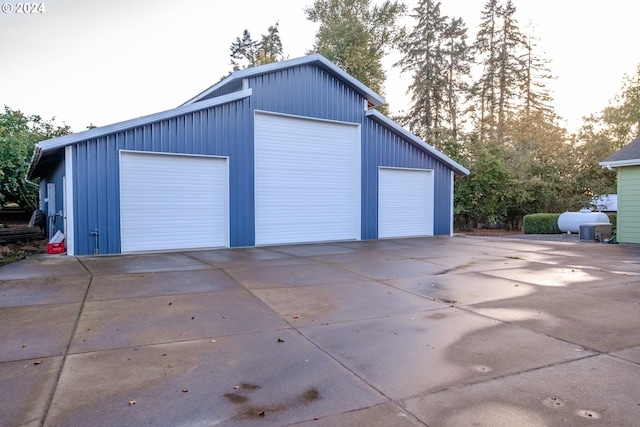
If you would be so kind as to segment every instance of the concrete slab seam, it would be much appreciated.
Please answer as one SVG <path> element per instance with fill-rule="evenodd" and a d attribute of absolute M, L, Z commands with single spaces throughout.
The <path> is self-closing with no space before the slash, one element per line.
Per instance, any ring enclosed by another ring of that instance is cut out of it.
<path fill-rule="evenodd" d="M 93 274 L 82 261 L 79 257 L 74 257 L 87 272 L 89 275 L 89 282 L 86 289 L 81 303 L 71 332 L 61 360 L 60 367 L 55 377 L 50 395 L 45 407 L 42 419 L 40 425 L 42 427 L 45 423 L 48 416 L 59 381 L 66 362 L 73 339 L 76 333 L 87 297 L 93 281 Z"/>

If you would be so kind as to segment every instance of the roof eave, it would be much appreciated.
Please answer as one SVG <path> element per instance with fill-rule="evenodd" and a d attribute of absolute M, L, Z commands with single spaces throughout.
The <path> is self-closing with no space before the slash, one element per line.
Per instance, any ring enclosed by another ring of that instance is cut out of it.
<path fill-rule="evenodd" d="M 640 166 L 640 158 L 638 159 L 629 159 L 614 161 L 606 161 L 599 162 L 599 165 L 609 168 L 619 167 L 632 166 Z"/>
<path fill-rule="evenodd" d="M 214 98 L 200 104 L 180 107 L 173 109 L 101 127 L 91 129 L 84 131 L 39 142 L 35 145 L 45 152 L 56 150 L 83 140 L 87 140 L 106 135 L 127 130 L 142 125 L 172 118 L 184 114 L 224 104 L 245 98 L 251 96 L 252 90 L 248 89 L 227 95 Z"/>
<path fill-rule="evenodd" d="M 376 110 L 367 110 L 366 115 L 384 126 L 406 138 L 416 145 L 441 161 L 452 169 L 456 173 L 463 176 L 468 176 L 471 172 L 466 168 L 453 160 L 427 143 L 423 141 L 415 135 L 408 131 L 398 124 Z"/>
<path fill-rule="evenodd" d="M 34 152 L 26 179 L 31 179 L 43 154 L 49 153 L 73 144 L 111 134 L 128 130 L 140 126 L 172 118 L 177 116 L 236 101 L 252 96 L 252 89 L 247 89 L 218 97 L 212 98 L 194 105 L 186 105 L 169 110 L 137 118 L 76 133 L 46 140 L 36 143 Z"/>
<path fill-rule="evenodd" d="M 33 179 L 33 174 L 41 157 L 42 157 L 42 149 L 36 144 L 29 167 L 29 168 L 25 177 L 25 181 L 27 182 L 31 182 L 32 177 Z"/>

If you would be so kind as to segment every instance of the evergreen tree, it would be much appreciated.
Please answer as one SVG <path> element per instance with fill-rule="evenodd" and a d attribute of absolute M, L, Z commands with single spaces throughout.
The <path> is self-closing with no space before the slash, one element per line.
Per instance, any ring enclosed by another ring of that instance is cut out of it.
<path fill-rule="evenodd" d="M 466 29 L 461 19 L 450 19 L 440 14 L 440 3 L 432 0 L 421 0 L 411 16 L 416 20 L 416 25 L 400 47 L 404 57 L 396 65 L 400 66 L 403 72 L 411 72 L 413 81 L 409 88 L 411 92 L 412 105 L 408 114 L 401 119 L 413 132 L 448 154 L 453 155 L 457 150 L 458 128 L 460 117 L 460 99 L 466 87 L 463 79 L 469 72 L 471 59 L 469 49 L 466 44 Z"/>
<path fill-rule="evenodd" d="M 271 63 L 283 60 L 283 48 L 279 33 L 279 24 L 277 23 L 269 27 L 266 35 L 262 35 L 260 41 L 253 40 L 250 33 L 247 29 L 244 30 L 242 38 L 237 37 L 235 42 L 230 45 L 231 56 L 231 64 L 233 67 L 233 71 Z"/>
<path fill-rule="evenodd" d="M 506 4 L 498 9 L 498 16 L 501 20 L 501 30 L 500 35 L 497 73 L 498 81 L 498 116 L 496 125 L 498 141 L 504 143 L 506 138 L 507 121 L 515 111 L 521 98 L 519 88 L 525 79 L 524 74 L 525 67 L 521 58 L 520 52 L 524 45 L 524 37 L 519 29 L 514 16 L 516 10 L 511 0 L 507 0 Z"/>
<path fill-rule="evenodd" d="M 494 139 L 503 144 L 507 142 L 507 130 L 508 120 L 513 117 L 522 101 L 521 90 L 525 76 L 525 66 L 522 53 L 525 45 L 525 38 L 519 28 L 514 15 L 516 11 L 511 0 L 504 5 L 499 4 L 497 0 L 489 0 L 484 8 L 475 47 L 477 53 L 481 59 L 482 75 L 474 86 L 474 93 L 480 104 L 480 112 L 477 122 L 482 141 Z"/>
<path fill-rule="evenodd" d="M 498 22 L 499 10 L 498 0 L 489 0 L 484 7 L 474 47 L 477 57 L 482 65 L 482 74 L 480 78 L 473 86 L 473 97 L 478 100 L 479 111 L 473 111 L 479 132 L 481 144 L 495 136 L 496 108 L 497 104 L 496 89 L 498 59 L 499 55 L 498 40 L 499 26 Z"/>
<path fill-rule="evenodd" d="M 403 120 L 409 127 L 411 131 L 437 146 L 438 145 L 434 138 L 442 125 L 441 120 L 444 104 L 444 94 L 446 90 L 446 75 L 442 42 L 446 18 L 440 15 L 440 3 L 432 0 L 421 0 L 411 17 L 417 20 L 416 25 L 399 48 L 405 56 L 396 65 L 401 67 L 402 73 L 411 72 L 413 81 L 410 86 L 412 106 L 409 112 Z"/>
<path fill-rule="evenodd" d="M 525 50 L 522 61 L 524 68 L 524 79 L 522 83 L 521 91 L 523 95 L 524 101 L 522 112 L 527 120 L 541 112 L 544 118 L 554 122 L 557 118 L 553 112 L 552 103 L 553 99 L 545 83 L 545 82 L 554 78 L 550 70 L 550 61 L 538 56 L 536 51 L 538 48 L 537 39 L 531 34 L 531 29 L 524 45 Z"/>
<path fill-rule="evenodd" d="M 452 143 L 456 149 L 459 144 L 459 129 L 462 122 L 463 112 L 462 103 L 464 99 L 468 97 L 469 90 L 469 86 L 466 79 L 470 73 L 473 56 L 471 52 L 471 48 L 466 44 L 467 34 L 467 29 L 461 18 L 451 19 L 446 25 L 444 33 L 444 62 L 446 69 L 446 75 L 445 110 L 450 132 Z M 454 155 L 454 151 L 449 151 L 450 154 Z"/>

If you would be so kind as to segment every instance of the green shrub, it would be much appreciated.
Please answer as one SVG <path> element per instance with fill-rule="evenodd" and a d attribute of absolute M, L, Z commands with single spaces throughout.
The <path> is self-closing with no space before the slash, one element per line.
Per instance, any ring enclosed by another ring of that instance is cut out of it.
<path fill-rule="evenodd" d="M 561 214 L 554 214 L 540 213 L 538 214 L 531 214 L 523 216 L 523 226 L 525 234 L 557 234 L 561 233 L 558 227 L 558 219 Z"/>
<path fill-rule="evenodd" d="M 608 216 L 611 224 L 612 226 L 612 232 L 615 236 L 617 228 L 617 213 L 607 213 Z"/>

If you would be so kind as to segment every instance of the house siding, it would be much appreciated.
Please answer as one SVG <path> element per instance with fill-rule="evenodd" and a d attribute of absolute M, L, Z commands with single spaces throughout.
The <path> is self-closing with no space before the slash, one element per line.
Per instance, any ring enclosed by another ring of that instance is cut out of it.
<path fill-rule="evenodd" d="M 620 167 L 618 170 L 618 203 L 617 226 L 617 241 L 625 243 L 640 243 L 640 187 L 637 182 L 640 182 L 640 166 L 631 166 L 627 167 Z"/>

